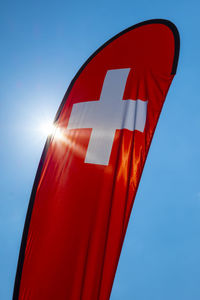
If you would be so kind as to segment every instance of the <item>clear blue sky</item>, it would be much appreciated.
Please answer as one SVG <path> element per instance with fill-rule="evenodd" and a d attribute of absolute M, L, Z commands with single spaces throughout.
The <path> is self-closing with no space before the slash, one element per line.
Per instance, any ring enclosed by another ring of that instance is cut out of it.
<path fill-rule="evenodd" d="M 155 0 L 67 1 L 1 1 L 0 12 L 1 53 L 0 58 L 0 133 L 1 137 L 0 162 L 0 299 L 5 300 L 11 299 L 22 232 L 27 208 L 34 178 L 45 140 L 38 128 L 43 120 L 53 120 L 58 107 L 71 80 L 84 61 L 103 43 L 123 29 L 141 21 L 154 18 L 165 18 L 175 23 L 179 30 L 181 39 L 181 49 L 178 70 L 168 94 L 145 167 L 131 217 L 110 300 L 180 300 L 200 300 L 200 178 L 199 173 L 200 151 L 200 105 L 199 92 L 200 64 L 200 43 L 199 39 L 200 23 L 199 19 L 200 1 L 171 0 L 165 1 Z"/>

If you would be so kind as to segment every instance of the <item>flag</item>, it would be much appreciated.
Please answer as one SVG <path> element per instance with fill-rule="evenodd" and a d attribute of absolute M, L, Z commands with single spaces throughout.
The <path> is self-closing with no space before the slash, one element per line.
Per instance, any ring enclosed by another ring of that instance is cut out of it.
<path fill-rule="evenodd" d="M 150 20 L 133 26 L 116 35 L 102 46 L 85 62 L 72 81 L 66 93 L 55 118 L 55 131 L 47 140 L 37 172 L 28 209 L 22 240 L 17 270 L 13 299 L 19 300 L 105 300 L 109 299 L 118 262 L 130 215 L 141 176 L 153 135 L 169 88 L 176 71 L 179 52 L 179 35 L 175 25 L 166 20 Z"/>

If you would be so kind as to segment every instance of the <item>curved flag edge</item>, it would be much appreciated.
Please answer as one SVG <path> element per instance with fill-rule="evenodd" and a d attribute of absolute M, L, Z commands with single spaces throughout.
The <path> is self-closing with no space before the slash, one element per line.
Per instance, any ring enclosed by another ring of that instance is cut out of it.
<path fill-rule="evenodd" d="M 162 24 L 167 26 L 172 32 L 174 36 L 175 49 L 174 54 L 174 58 L 172 66 L 171 75 L 175 75 L 176 73 L 178 62 L 180 47 L 180 38 L 179 33 L 177 28 L 171 21 L 163 19 L 153 19 L 145 21 L 136 24 L 122 31 L 110 39 L 97 49 L 86 61 L 81 67 L 76 74 L 72 80 L 65 94 L 54 119 L 54 123 L 56 123 L 74 84 L 76 80 L 84 69 L 93 58 L 102 50 L 109 44 L 124 34 L 139 27 L 144 26 L 150 24 Z M 13 296 L 13 300 L 18 300 L 20 287 L 21 278 L 23 267 L 26 246 L 29 228 L 35 198 L 43 167 L 46 156 L 51 140 L 51 136 L 48 136 L 41 157 L 36 174 L 31 194 L 26 216 L 22 237 L 21 245 L 20 248 L 16 274 L 15 278 Z M 151 142 L 149 146 L 150 149 Z"/>

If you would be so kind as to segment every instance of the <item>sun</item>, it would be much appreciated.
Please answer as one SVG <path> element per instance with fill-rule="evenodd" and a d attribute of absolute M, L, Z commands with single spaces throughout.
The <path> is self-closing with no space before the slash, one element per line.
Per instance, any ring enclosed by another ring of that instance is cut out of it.
<path fill-rule="evenodd" d="M 51 135 L 54 134 L 54 133 L 56 129 L 55 125 L 53 123 L 49 122 L 44 122 L 40 124 L 39 129 L 40 132 L 42 136 L 46 137 Z"/>
<path fill-rule="evenodd" d="M 54 124 L 51 122 L 46 121 L 39 124 L 41 125 L 38 126 L 38 130 L 40 134 L 43 138 L 48 138 L 46 137 L 52 136 L 55 141 L 63 141 L 67 139 L 67 138 L 64 133 L 64 130 L 59 127 L 58 125 Z"/>

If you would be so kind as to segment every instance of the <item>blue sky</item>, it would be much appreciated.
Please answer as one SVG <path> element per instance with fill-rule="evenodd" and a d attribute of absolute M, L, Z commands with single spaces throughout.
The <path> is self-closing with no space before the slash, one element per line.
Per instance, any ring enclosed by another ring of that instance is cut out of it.
<path fill-rule="evenodd" d="M 200 127 L 200 109 L 199 92 L 200 65 L 199 18 L 200 4 L 198 0 L 184 1 L 174 0 L 162 1 L 158 0 L 122 1 L 41 1 L 1 1 L 0 7 L 1 59 L 0 78 L 1 85 L 0 94 L 0 132 L 1 136 L 0 161 L 0 299 L 4 300 L 11 299 L 22 232 L 27 208 L 35 174 L 45 141 L 45 136 L 37 129 L 44 120 L 52 121 L 64 94 L 71 80 L 82 64 L 100 45 L 123 29 L 141 21 L 154 18 L 165 18 L 175 23 L 179 30 L 181 39 L 181 49 L 178 69 L 165 103 L 152 144 L 135 201 L 110 300 L 124 299 L 129 300 L 180 300 L 200 300 L 200 186 L 199 181 L 200 141 L 199 137 Z"/>

